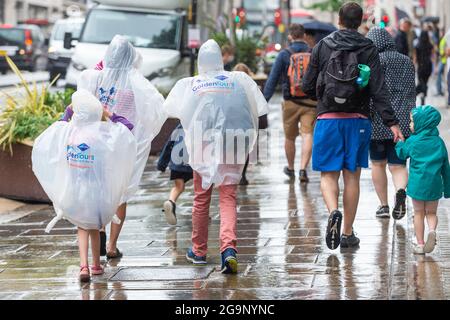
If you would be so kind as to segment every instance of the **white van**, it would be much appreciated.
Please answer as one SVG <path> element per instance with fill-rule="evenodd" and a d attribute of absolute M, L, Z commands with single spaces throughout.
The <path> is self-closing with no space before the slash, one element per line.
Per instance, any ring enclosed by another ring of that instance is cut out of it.
<path fill-rule="evenodd" d="M 70 46 L 71 40 L 79 40 L 66 75 L 66 87 L 75 87 L 80 72 L 88 68 L 94 68 L 97 63 L 102 60 L 109 44 L 113 37 L 117 34 L 126 36 L 129 40 L 141 54 L 143 58 L 141 70 L 145 77 L 150 80 L 163 93 L 169 92 L 175 83 L 180 79 L 189 75 L 190 71 L 189 51 L 186 47 L 188 27 L 186 13 L 190 0 L 165 0 L 157 1 L 135 0 L 126 1 L 120 0 L 100 0 L 98 4 L 89 11 L 79 39 L 70 38 L 66 33 L 65 47 Z"/>
<path fill-rule="evenodd" d="M 61 78 L 65 78 L 66 71 L 69 66 L 74 49 L 64 49 L 64 39 L 65 33 L 72 33 L 73 38 L 79 38 L 85 19 L 83 18 L 69 18 L 67 19 L 61 19 L 57 21 L 53 27 L 49 41 L 48 56 L 48 70 L 50 73 L 50 79 L 53 80 L 59 73 Z"/>

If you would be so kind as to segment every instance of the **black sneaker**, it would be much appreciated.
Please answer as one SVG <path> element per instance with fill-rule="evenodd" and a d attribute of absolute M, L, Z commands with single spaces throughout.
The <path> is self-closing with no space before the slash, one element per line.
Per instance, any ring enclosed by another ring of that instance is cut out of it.
<path fill-rule="evenodd" d="M 341 242 L 341 248 L 355 248 L 359 247 L 360 241 L 361 240 L 357 237 L 356 237 L 354 232 L 352 232 L 352 235 L 342 235 Z"/>
<path fill-rule="evenodd" d="M 238 271 L 238 264 L 236 256 L 236 252 L 233 248 L 228 248 L 221 254 L 222 262 L 221 273 L 226 274 L 236 274 Z"/>
<path fill-rule="evenodd" d="M 106 232 L 102 231 L 100 231 L 100 256 L 106 256 L 107 253 L 106 246 L 107 239 Z"/>
<path fill-rule="evenodd" d="M 390 218 L 390 210 L 389 206 L 379 206 L 376 212 L 376 217 L 379 218 Z"/>
<path fill-rule="evenodd" d="M 175 225 L 177 224 L 176 211 L 176 205 L 173 201 L 169 200 L 165 202 L 163 206 L 164 207 L 163 211 L 165 215 L 167 223 L 171 225 Z"/>
<path fill-rule="evenodd" d="M 293 179 L 295 179 L 295 170 L 291 170 L 287 167 L 285 167 L 283 172 L 290 178 Z"/>
<path fill-rule="evenodd" d="M 406 193 L 404 189 L 399 189 L 396 194 L 395 199 L 395 206 L 392 212 L 392 215 L 394 219 L 399 220 L 403 218 L 406 214 Z"/>
<path fill-rule="evenodd" d="M 300 182 L 303 183 L 309 183 L 309 181 L 310 181 L 308 177 L 307 172 L 306 170 L 300 170 L 299 174 Z"/>
<path fill-rule="evenodd" d="M 326 243 L 329 249 L 334 250 L 338 248 L 340 244 L 341 238 L 341 236 L 340 231 L 341 233 L 342 214 L 340 211 L 336 210 L 331 213 L 331 214 L 329 218 L 328 223 L 326 235 Z"/>

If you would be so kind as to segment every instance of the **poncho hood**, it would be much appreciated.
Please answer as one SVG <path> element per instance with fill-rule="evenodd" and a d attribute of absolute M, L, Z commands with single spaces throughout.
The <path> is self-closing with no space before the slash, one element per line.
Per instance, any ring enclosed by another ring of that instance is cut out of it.
<path fill-rule="evenodd" d="M 116 35 L 113 39 L 109 45 L 106 53 L 104 58 L 105 64 L 105 68 L 116 69 L 129 69 L 134 67 L 138 67 L 142 61 L 142 59 L 140 55 L 127 39 L 124 36 Z"/>
<path fill-rule="evenodd" d="M 219 72 L 224 71 L 224 66 L 222 58 L 221 50 L 219 46 L 216 41 L 212 40 L 208 40 L 208 41 L 204 43 L 201 47 L 199 51 L 198 64 L 198 69 L 200 75 L 212 72 Z"/>
<path fill-rule="evenodd" d="M 93 122 L 100 121 L 102 117 L 103 111 L 102 105 L 98 99 L 85 89 L 80 89 L 72 95 L 72 105 L 74 113 L 73 120 L 78 123 L 88 123 Z"/>

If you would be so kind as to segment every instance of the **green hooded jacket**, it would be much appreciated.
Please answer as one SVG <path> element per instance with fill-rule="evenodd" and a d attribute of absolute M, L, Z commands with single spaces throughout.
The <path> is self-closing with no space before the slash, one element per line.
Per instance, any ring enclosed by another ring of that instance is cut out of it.
<path fill-rule="evenodd" d="M 414 123 L 414 132 L 411 137 L 404 142 L 399 142 L 396 146 L 396 151 L 399 157 L 404 160 L 410 159 L 410 174 L 407 189 L 407 193 L 412 199 L 423 201 L 435 201 L 441 199 L 444 194 L 444 198 L 450 198 L 450 168 L 447 150 L 444 142 L 440 137 L 437 127 L 441 120 L 441 116 L 438 110 L 431 106 L 421 106 L 412 110 L 412 114 Z"/>

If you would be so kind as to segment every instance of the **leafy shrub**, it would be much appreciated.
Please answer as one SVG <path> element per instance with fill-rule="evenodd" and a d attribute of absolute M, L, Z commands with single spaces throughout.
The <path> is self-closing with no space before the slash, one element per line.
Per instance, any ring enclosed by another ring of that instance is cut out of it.
<path fill-rule="evenodd" d="M 257 68 L 258 58 L 256 54 L 257 50 L 260 46 L 256 37 L 245 36 L 240 39 L 236 39 L 235 55 L 235 59 L 234 64 L 242 63 L 246 64 L 254 72 Z M 230 45 L 230 41 L 226 34 L 222 32 L 211 33 L 211 38 L 217 42 L 220 47 L 224 45 Z"/>
<path fill-rule="evenodd" d="M 18 68 L 9 57 L 5 56 L 5 58 L 11 68 L 21 80 L 18 89 L 22 89 L 17 96 L 13 96 L 3 93 L 6 97 L 6 106 L 0 106 L 1 111 L 0 116 L 0 146 L 4 149 L 8 148 L 12 154 L 12 144 L 26 140 L 33 140 L 54 122 L 58 120 L 71 100 L 71 95 L 74 90 L 66 90 L 62 92 L 54 93 L 49 93 L 49 87 L 56 83 L 57 77 L 47 86 L 43 85 L 39 90 L 36 84 L 30 85 L 26 82 Z"/>

